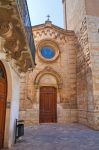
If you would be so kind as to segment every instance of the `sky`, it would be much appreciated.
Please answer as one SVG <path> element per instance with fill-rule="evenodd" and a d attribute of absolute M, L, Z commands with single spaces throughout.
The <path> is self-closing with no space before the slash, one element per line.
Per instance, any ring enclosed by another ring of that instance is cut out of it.
<path fill-rule="evenodd" d="M 47 15 L 50 15 L 50 19 L 54 25 L 56 25 L 63 28 L 63 9 L 62 0 L 27 0 L 29 12 L 32 26 L 35 25 L 41 24 L 45 23 L 45 22 L 47 19 Z"/>

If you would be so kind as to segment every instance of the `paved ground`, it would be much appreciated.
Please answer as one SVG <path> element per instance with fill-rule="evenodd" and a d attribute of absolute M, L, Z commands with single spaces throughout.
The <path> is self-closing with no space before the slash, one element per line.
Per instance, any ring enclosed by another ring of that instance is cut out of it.
<path fill-rule="evenodd" d="M 99 150 L 99 131 L 94 131 L 82 125 L 78 124 L 69 124 L 65 125 L 51 124 L 49 125 L 45 124 L 47 125 L 43 125 L 35 126 L 30 128 L 26 128 L 25 131 L 25 136 L 24 136 L 22 141 L 18 142 L 11 150 Z"/>

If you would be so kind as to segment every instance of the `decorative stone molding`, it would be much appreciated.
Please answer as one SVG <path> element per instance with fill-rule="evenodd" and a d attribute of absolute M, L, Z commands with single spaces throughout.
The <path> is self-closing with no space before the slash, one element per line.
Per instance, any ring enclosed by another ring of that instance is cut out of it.
<path fill-rule="evenodd" d="M 3 51 L 4 46 L 4 42 L 5 42 L 4 38 L 0 37 L 0 51 Z"/>
<path fill-rule="evenodd" d="M 46 39 L 42 40 L 38 43 L 37 48 L 37 52 L 40 59 L 45 62 L 50 62 L 54 61 L 58 58 L 60 51 L 58 44 L 53 40 L 49 39 Z M 55 56 L 53 58 L 49 59 L 44 58 L 41 54 L 41 49 L 44 47 L 48 47 L 52 48 L 55 52 Z"/>
<path fill-rule="evenodd" d="M 16 64 L 20 67 L 19 71 L 22 72 L 27 72 L 25 71 L 29 70 L 27 69 L 32 67 L 31 64 L 30 58 L 31 60 L 30 56 L 27 51 L 23 51 L 21 54 L 21 55 Z"/>
<path fill-rule="evenodd" d="M 52 68 L 48 66 L 47 65 L 44 69 L 37 74 L 34 81 L 34 86 L 35 84 L 36 89 L 39 88 L 39 85 L 41 77 L 46 74 L 50 74 L 56 78 L 58 88 L 61 89 L 63 85 L 63 82 L 61 76 L 58 74 L 60 73 L 58 73 Z"/>
<path fill-rule="evenodd" d="M 73 32 L 69 31 L 66 31 L 66 30 L 56 26 L 52 24 L 49 26 L 45 25 L 47 24 L 43 24 L 41 25 L 33 26 L 32 31 L 33 29 L 34 39 L 37 40 L 45 38 L 43 37 L 47 38 L 52 39 L 63 42 L 64 44 L 71 40 L 73 36 L 75 36 L 74 32 L 72 31 Z M 74 41 L 74 38 L 73 39 Z"/>
<path fill-rule="evenodd" d="M 8 0 L 10 1 L 5 0 L 1 2 L 0 3 L 0 38 L 1 36 L 4 40 L 5 41 L 3 45 L 4 46 L 3 49 L 5 50 L 7 59 L 15 59 L 16 63 L 18 66 L 20 71 L 27 71 L 30 66 L 32 67 L 33 65 L 33 61 L 31 55 L 30 49 L 28 44 L 25 32 L 19 12 L 18 13 L 17 2 L 14 0 Z"/>
<path fill-rule="evenodd" d="M 0 35 L 5 38 L 8 38 L 12 36 L 12 31 L 13 33 L 12 29 L 13 31 L 13 27 L 12 23 L 6 22 L 1 22 L 0 25 Z"/>

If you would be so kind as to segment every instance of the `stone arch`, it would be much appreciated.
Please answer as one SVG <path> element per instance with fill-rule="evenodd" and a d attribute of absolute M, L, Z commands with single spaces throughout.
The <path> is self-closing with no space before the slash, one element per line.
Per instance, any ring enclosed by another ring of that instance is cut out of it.
<path fill-rule="evenodd" d="M 38 49 L 43 45 L 48 45 L 46 44 L 51 45 L 53 45 L 54 49 L 56 46 L 57 50 L 58 48 L 60 52 L 60 48 L 58 42 L 54 39 L 46 38 L 41 40 L 40 40 L 37 45 L 37 49 Z"/>
<path fill-rule="evenodd" d="M 53 86 L 57 87 L 57 82 L 56 77 L 51 74 L 47 73 L 48 74 L 42 74 L 44 75 L 40 78 L 39 85 L 41 86 L 45 86 L 43 85 L 48 86 Z"/>
<path fill-rule="evenodd" d="M 58 89 L 61 89 L 63 84 L 62 78 L 61 78 L 60 74 L 55 71 L 55 70 L 48 66 L 46 67 L 36 75 L 34 82 L 35 87 L 38 88 L 39 88 L 40 84 L 40 80 L 42 77 L 43 76 L 46 74 L 50 74 L 50 75 L 54 76 L 57 82 L 57 85 Z"/>
<path fill-rule="evenodd" d="M 9 138 L 10 134 L 9 136 L 10 121 L 11 106 L 12 96 L 12 77 L 10 68 L 9 63 L 6 62 L 5 59 L 0 59 L 0 60 L 4 66 L 5 70 L 6 70 L 7 80 L 7 90 L 6 105 L 6 109 L 5 124 L 4 139 L 4 147 L 8 147 L 9 143 Z"/>
<path fill-rule="evenodd" d="M 5 125 L 6 110 L 7 95 L 7 74 L 4 66 L 1 60 L 0 63 L 0 140 L 1 138 L 0 143 L 0 149 L 3 148 L 4 143 L 4 139 Z"/>
<path fill-rule="evenodd" d="M 15 71 L 11 63 L 11 61 L 8 62 L 5 57 L 1 58 L 0 59 L 2 62 L 5 68 L 7 76 L 7 88 L 8 86 L 7 91 L 6 110 L 5 125 L 4 140 L 4 148 L 7 147 L 9 147 L 10 148 L 13 143 L 14 145 L 15 131 L 15 122 L 18 117 L 19 111 L 19 95 L 20 97 L 19 93 L 20 87 L 19 81 L 20 83 L 20 77 L 18 73 L 18 72 Z"/>
<path fill-rule="evenodd" d="M 61 76 L 59 73 L 49 66 L 47 66 L 37 74 L 34 80 L 35 92 L 36 107 L 38 108 L 39 112 L 38 118 L 36 118 L 39 123 L 40 119 L 39 121 L 40 117 L 40 111 L 41 113 L 40 109 L 40 105 L 42 100 L 41 97 L 41 88 L 44 88 L 48 90 L 55 88 L 56 90 L 56 98 L 54 97 L 55 99 L 52 100 L 56 100 L 56 106 L 57 120 L 58 122 L 59 117 L 57 111 L 58 113 L 59 109 L 58 104 L 59 104 L 61 100 L 61 95 L 60 97 L 61 90 L 63 83 Z M 44 106 L 46 106 L 47 103 L 46 102 Z M 48 80 L 48 82 L 45 81 Z"/>

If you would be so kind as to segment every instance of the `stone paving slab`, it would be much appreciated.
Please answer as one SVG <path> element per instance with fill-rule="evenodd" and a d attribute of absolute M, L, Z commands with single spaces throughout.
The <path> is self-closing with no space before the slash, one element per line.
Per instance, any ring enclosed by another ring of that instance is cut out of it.
<path fill-rule="evenodd" d="M 22 140 L 20 141 L 9 150 L 99 150 L 99 131 L 95 131 L 84 126 L 79 124 L 68 124 L 64 125 L 54 124 L 43 124 L 41 125 L 35 126 L 27 128 L 25 128 L 25 134 Z"/>

